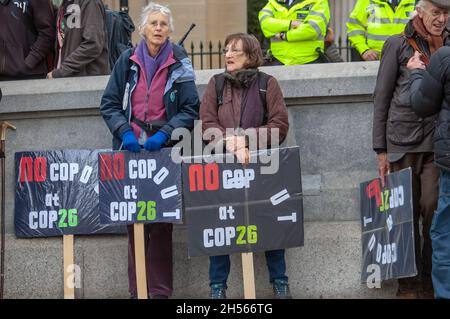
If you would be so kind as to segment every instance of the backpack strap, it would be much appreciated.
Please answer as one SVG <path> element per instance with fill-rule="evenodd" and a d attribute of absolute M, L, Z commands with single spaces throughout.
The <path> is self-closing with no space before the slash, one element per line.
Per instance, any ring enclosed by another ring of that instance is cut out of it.
<path fill-rule="evenodd" d="M 267 88 L 268 82 L 271 76 L 263 72 L 258 71 L 258 79 L 259 93 L 260 97 L 264 110 L 264 116 L 263 125 L 265 125 L 268 119 L 267 102 L 266 96 L 267 92 Z M 215 82 L 215 86 L 217 102 L 218 109 L 223 103 L 223 95 L 225 84 L 225 77 L 223 73 L 214 75 Z"/>
<path fill-rule="evenodd" d="M 264 108 L 264 116 L 263 125 L 267 124 L 268 119 L 267 100 L 266 95 L 268 82 L 271 76 L 263 72 L 259 71 L 258 74 L 259 88 L 259 92 L 260 98 Z"/>
<path fill-rule="evenodd" d="M 414 50 L 419 52 L 421 55 L 421 60 L 425 63 L 423 64 L 428 65 L 430 61 L 429 58 L 429 57 L 424 51 L 420 49 L 417 43 L 414 38 L 410 37 L 408 37 L 403 33 L 402 32 L 403 37 L 404 35 L 406 39 L 410 45 Z"/>
<path fill-rule="evenodd" d="M 225 77 L 223 73 L 218 74 L 214 75 L 215 82 L 215 86 L 217 102 L 217 107 L 220 107 L 223 103 L 223 95 L 225 84 Z"/>

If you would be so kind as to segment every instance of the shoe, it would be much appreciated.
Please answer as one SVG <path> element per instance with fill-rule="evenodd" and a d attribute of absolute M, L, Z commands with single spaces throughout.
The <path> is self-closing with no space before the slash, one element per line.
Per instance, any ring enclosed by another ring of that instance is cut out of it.
<path fill-rule="evenodd" d="M 212 284 L 211 286 L 210 295 L 210 299 L 226 299 L 226 288 L 224 284 L 220 284 L 220 283 L 218 284 Z"/>
<path fill-rule="evenodd" d="M 155 294 L 157 295 L 153 295 L 151 299 L 168 299 L 169 297 L 165 295 L 159 294 Z"/>
<path fill-rule="evenodd" d="M 432 281 L 431 277 L 427 276 L 424 276 L 422 279 L 422 288 L 420 293 L 420 297 L 423 299 L 434 299 L 434 290 Z"/>
<path fill-rule="evenodd" d="M 425 290 L 425 289 L 420 292 L 420 299 L 435 299 L 434 292 L 433 290 Z"/>
<path fill-rule="evenodd" d="M 396 295 L 397 298 L 402 299 L 418 299 L 419 297 L 418 291 L 415 289 L 402 289 L 398 288 Z"/>
<path fill-rule="evenodd" d="M 292 299 L 292 297 L 290 293 L 289 285 L 287 280 L 277 279 L 275 279 L 273 283 L 273 287 L 274 297 L 276 299 Z"/>

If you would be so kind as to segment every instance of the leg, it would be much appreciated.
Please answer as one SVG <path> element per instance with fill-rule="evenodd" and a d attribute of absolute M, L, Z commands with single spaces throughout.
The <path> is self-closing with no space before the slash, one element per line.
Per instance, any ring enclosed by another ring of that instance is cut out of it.
<path fill-rule="evenodd" d="M 222 255 L 220 256 L 210 256 L 209 276 L 211 289 L 210 294 L 210 299 L 226 299 L 227 280 L 230 270 L 230 259 L 229 255 Z"/>
<path fill-rule="evenodd" d="M 431 279 L 432 249 L 430 234 L 430 229 L 434 213 L 437 207 L 439 188 L 439 169 L 433 164 L 434 156 L 430 153 L 424 157 L 421 176 L 420 175 L 421 183 L 420 212 L 422 219 L 422 233 L 423 237 L 422 258 L 422 271 L 421 276 L 424 293 L 424 297 L 433 297 L 433 289 Z"/>
<path fill-rule="evenodd" d="M 129 292 L 131 296 L 136 297 L 137 295 L 136 274 L 135 262 L 134 253 L 134 234 L 133 225 L 128 225 L 127 227 L 128 239 L 128 274 L 129 288 Z"/>
<path fill-rule="evenodd" d="M 450 299 L 450 245 L 450 173 L 442 170 L 440 177 L 440 192 L 437 210 L 433 219 L 430 232 L 433 250 L 432 251 L 432 275 L 435 297 Z"/>
<path fill-rule="evenodd" d="M 291 299 L 292 297 L 290 291 L 288 282 L 288 278 L 286 275 L 285 249 L 281 249 L 279 250 L 265 251 L 266 260 L 269 272 L 270 281 L 273 285 L 274 299 Z"/>
<path fill-rule="evenodd" d="M 288 277 L 286 275 L 285 249 L 276 250 L 266 251 L 265 254 L 267 264 L 269 273 L 269 279 L 272 284 L 276 279 L 288 281 Z"/>
<path fill-rule="evenodd" d="M 416 264 L 419 274 L 421 272 L 422 258 L 421 258 L 419 226 L 420 212 L 420 207 L 421 189 L 420 185 L 421 163 L 421 153 L 406 153 L 401 159 L 395 162 L 391 163 L 391 171 L 394 172 L 410 167 L 412 168 L 412 191 L 413 203 L 414 239 Z M 419 276 L 412 277 L 398 279 L 399 287 L 397 293 L 397 297 L 410 298 L 415 298 L 418 296 L 419 282 Z"/>
<path fill-rule="evenodd" d="M 209 259 L 210 259 L 209 272 L 210 286 L 216 284 L 222 284 L 226 288 L 227 279 L 230 271 L 230 259 L 229 255 L 222 255 L 220 256 L 210 256 Z"/>
<path fill-rule="evenodd" d="M 172 249 L 172 233 L 173 225 L 169 223 L 156 223 L 154 224 L 149 224 L 149 239 L 146 253 L 149 266 L 147 269 L 147 278 L 149 290 L 151 296 L 160 295 L 170 297 L 173 291 L 173 272 Z"/>

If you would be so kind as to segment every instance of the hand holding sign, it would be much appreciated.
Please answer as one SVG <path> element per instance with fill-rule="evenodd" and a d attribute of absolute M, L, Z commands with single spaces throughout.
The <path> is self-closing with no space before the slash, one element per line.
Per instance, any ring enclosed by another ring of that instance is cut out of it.
<path fill-rule="evenodd" d="M 411 167 L 386 176 L 386 184 L 380 188 L 380 179 L 376 179 L 362 183 L 360 187 L 363 266 L 361 274 L 362 282 L 367 283 L 369 287 L 377 287 L 382 280 L 412 276 L 417 273 L 414 255 L 413 221 L 412 210 L 412 180 Z"/>
<path fill-rule="evenodd" d="M 379 176 L 381 180 L 381 184 L 383 188 L 384 187 L 385 181 L 385 176 L 389 174 L 389 163 L 387 157 L 387 153 L 385 152 L 378 154 L 377 158 L 378 162 L 378 168 Z"/>
<path fill-rule="evenodd" d="M 138 152 L 139 152 L 141 148 L 134 134 L 131 130 L 128 130 L 122 135 L 123 147 L 126 150 L 137 153 Z"/>
<path fill-rule="evenodd" d="M 149 151 L 156 151 L 160 150 L 163 144 L 167 142 L 168 138 L 168 137 L 164 132 L 160 131 L 159 131 L 152 136 L 148 138 L 144 145 L 144 148 Z"/>
<path fill-rule="evenodd" d="M 246 145 L 246 137 L 244 136 L 239 136 L 233 135 L 235 136 L 228 137 L 225 139 L 227 152 L 228 151 L 233 154 L 237 157 L 239 163 L 246 165 L 249 163 L 249 157 L 250 159 L 249 151 Z"/>

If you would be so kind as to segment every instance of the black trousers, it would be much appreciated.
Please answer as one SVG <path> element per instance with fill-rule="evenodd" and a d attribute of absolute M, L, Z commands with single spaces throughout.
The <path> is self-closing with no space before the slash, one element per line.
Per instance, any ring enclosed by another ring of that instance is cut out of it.
<path fill-rule="evenodd" d="M 411 166 L 412 172 L 413 206 L 414 224 L 415 244 L 416 264 L 418 271 L 418 277 L 399 279 L 399 288 L 412 289 L 417 287 L 421 280 L 431 282 L 431 260 L 432 250 L 430 234 L 430 229 L 434 213 L 437 207 L 439 191 L 439 169 L 434 165 L 434 153 L 406 153 L 400 160 L 390 163 L 392 173 Z M 421 218 L 422 224 L 421 232 L 419 226 Z"/>

